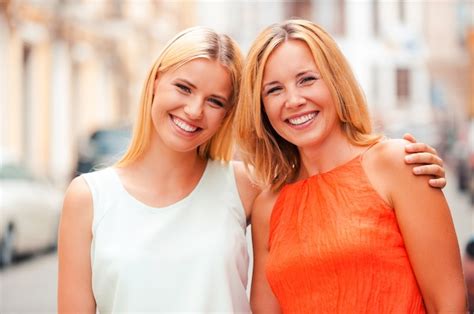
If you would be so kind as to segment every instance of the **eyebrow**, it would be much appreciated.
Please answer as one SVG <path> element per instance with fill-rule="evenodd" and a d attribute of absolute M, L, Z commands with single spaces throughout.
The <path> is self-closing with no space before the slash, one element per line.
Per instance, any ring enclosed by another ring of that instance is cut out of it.
<path fill-rule="evenodd" d="M 308 73 L 309 72 L 315 72 L 312 70 L 304 70 L 300 72 L 296 75 L 296 78 L 298 78 Z M 279 83 L 278 81 L 271 81 L 271 82 L 264 84 L 262 90 L 264 90 L 269 86 Z"/>
<path fill-rule="evenodd" d="M 186 79 L 178 78 L 177 80 L 185 83 L 194 89 L 198 88 L 193 84 L 187 80 Z"/>
<path fill-rule="evenodd" d="M 194 89 L 197 89 L 197 87 L 193 84 L 187 80 L 182 78 L 178 78 L 177 80 L 187 84 Z M 218 98 L 225 102 L 226 103 L 228 102 L 227 98 L 223 96 L 215 94 L 212 94 L 211 97 Z"/>
<path fill-rule="evenodd" d="M 309 72 L 315 72 L 311 70 L 305 70 L 300 72 L 296 75 L 297 78 L 303 76 Z"/>

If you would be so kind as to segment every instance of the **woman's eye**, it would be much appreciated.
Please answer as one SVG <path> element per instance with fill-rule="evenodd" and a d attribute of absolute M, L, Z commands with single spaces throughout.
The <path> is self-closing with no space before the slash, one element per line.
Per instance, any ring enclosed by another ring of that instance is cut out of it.
<path fill-rule="evenodd" d="M 176 86 L 181 90 L 186 93 L 191 93 L 191 89 L 185 85 L 177 83 L 174 85 Z"/>
<path fill-rule="evenodd" d="M 275 93 L 281 90 L 281 87 L 274 87 L 270 88 L 268 91 L 267 89 L 266 95 L 271 95 L 269 94 Z"/>
<path fill-rule="evenodd" d="M 300 81 L 302 84 L 311 82 L 316 80 L 317 78 L 313 76 L 307 76 L 309 77 L 305 77 Z"/>
<path fill-rule="evenodd" d="M 214 104 L 220 107 L 224 107 L 224 103 L 219 100 L 214 98 L 210 98 L 209 101 Z"/>

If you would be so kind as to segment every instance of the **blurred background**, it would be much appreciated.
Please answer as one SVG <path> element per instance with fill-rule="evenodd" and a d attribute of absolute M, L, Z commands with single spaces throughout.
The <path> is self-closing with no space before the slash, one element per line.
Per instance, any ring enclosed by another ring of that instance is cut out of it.
<path fill-rule="evenodd" d="M 452 212 L 462 252 L 474 232 L 474 2 L 470 0 L 309 0 L 293 1 L 111 0 L 0 0 L 0 267 L 0 312 L 56 312 L 57 258 L 55 252 L 56 232 L 64 189 L 75 175 L 108 162 L 126 148 L 145 76 L 164 44 L 177 32 L 194 25 L 206 25 L 231 35 L 246 52 L 252 40 L 263 27 L 290 17 L 299 17 L 309 19 L 323 26 L 336 40 L 345 54 L 366 94 L 376 128 L 391 137 L 399 137 L 405 132 L 411 132 L 419 140 L 434 146 L 446 162 L 448 185 L 444 190 Z"/>

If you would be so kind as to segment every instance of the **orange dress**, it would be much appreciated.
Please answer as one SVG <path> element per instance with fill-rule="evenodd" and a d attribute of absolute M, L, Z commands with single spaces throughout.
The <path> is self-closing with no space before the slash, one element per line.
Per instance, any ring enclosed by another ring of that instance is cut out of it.
<path fill-rule="evenodd" d="M 422 297 L 407 254 L 394 211 L 378 194 L 371 185 L 362 167 L 360 155 L 354 159 L 328 172 L 316 175 L 286 186 L 281 191 L 272 212 L 270 223 L 269 246 L 269 254 L 266 266 L 266 275 L 272 290 L 277 298 L 284 313 L 425 313 Z"/>

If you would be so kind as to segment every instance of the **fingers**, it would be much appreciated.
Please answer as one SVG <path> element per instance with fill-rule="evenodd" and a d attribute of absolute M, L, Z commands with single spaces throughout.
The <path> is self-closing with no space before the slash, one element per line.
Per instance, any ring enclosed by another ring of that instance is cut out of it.
<path fill-rule="evenodd" d="M 408 164 L 430 164 L 437 165 L 441 167 L 443 166 L 443 160 L 438 156 L 431 153 L 423 152 L 419 153 L 414 153 L 405 156 L 405 162 Z"/>
<path fill-rule="evenodd" d="M 424 143 L 410 143 L 405 146 L 405 151 L 408 153 L 410 153 L 425 152 L 437 155 L 437 150 L 432 147 L 431 146 Z"/>
<path fill-rule="evenodd" d="M 413 143 L 416 143 L 417 141 L 415 137 L 410 133 L 405 133 L 403 137 L 404 139 L 409 141 Z"/>
<path fill-rule="evenodd" d="M 446 185 L 445 171 L 443 167 L 443 161 L 437 154 L 436 149 L 424 143 L 417 143 L 415 138 L 411 133 L 406 133 L 403 138 L 411 142 L 405 146 L 405 150 L 409 155 L 405 156 L 405 162 L 408 164 L 424 164 L 426 165 L 414 167 L 412 172 L 416 175 L 431 175 L 437 177 L 428 181 L 431 187 L 443 189 Z"/>
<path fill-rule="evenodd" d="M 445 178 L 439 178 L 437 179 L 430 179 L 429 181 L 429 185 L 432 187 L 437 188 L 441 188 L 441 189 L 445 187 L 447 182 Z"/>
<path fill-rule="evenodd" d="M 436 177 L 436 179 L 443 178 L 445 178 L 445 172 L 444 168 L 438 165 L 430 164 L 432 165 L 427 165 L 415 167 L 413 169 L 413 173 L 416 175 L 431 175 Z"/>

